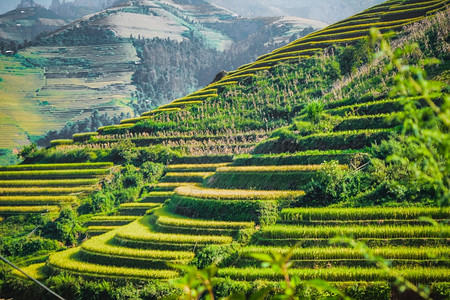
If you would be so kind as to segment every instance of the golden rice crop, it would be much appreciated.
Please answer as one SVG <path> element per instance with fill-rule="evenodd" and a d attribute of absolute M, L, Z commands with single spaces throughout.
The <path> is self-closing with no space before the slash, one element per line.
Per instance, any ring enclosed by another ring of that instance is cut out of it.
<path fill-rule="evenodd" d="M 217 168 L 216 172 L 221 173 L 255 173 L 262 172 L 260 173 L 269 172 L 279 173 L 300 172 L 312 172 L 317 171 L 321 169 L 321 165 L 293 165 L 279 166 L 276 165 L 272 166 L 248 166 L 226 167 Z M 338 167 L 343 170 L 348 169 L 348 165 L 339 165 Z"/>
<path fill-rule="evenodd" d="M 161 243 L 190 244 L 227 244 L 232 242 L 232 238 L 227 236 L 202 236 L 194 235 L 172 234 L 168 234 L 158 233 L 151 231 L 150 222 L 150 216 L 145 216 L 140 220 L 134 222 L 119 229 L 117 233 L 117 237 L 127 240 L 138 241 L 149 243 Z"/>
<path fill-rule="evenodd" d="M 33 278 L 39 280 L 45 280 L 48 276 L 45 271 L 46 271 L 47 267 L 45 263 L 39 263 L 37 264 L 33 264 L 26 267 L 21 268 L 22 270 Z M 24 279 L 29 279 L 24 274 L 16 270 L 13 270 L 12 274 L 13 274 Z"/>
<path fill-rule="evenodd" d="M 73 169 L 90 169 L 111 168 L 113 165 L 113 163 L 107 162 L 100 162 L 98 163 L 66 163 L 44 164 L 28 164 L 16 165 L 6 166 L 0 167 L 0 171 L 15 171 L 36 170 L 50 170 Z"/>
<path fill-rule="evenodd" d="M 264 61 L 267 59 L 275 59 L 285 57 L 299 57 L 305 54 L 305 53 L 312 54 L 315 52 L 320 52 L 324 50 L 321 48 L 311 48 L 309 49 L 299 50 L 297 51 L 285 52 L 278 54 L 269 54 L 259 57 L 261 58 L 256 61 Z"/>
<path fill-rule="evenodd" d="M 59 139 L 55 140 L 51 140 L 50 143 L 51 146 L 69 145 L 73 144 L 73 140 L 71 139 Z"/>
<path fill-rule="evenodd" d="M 62 170 L 47 170 L 25 171 L 0 171 L 0 179 L 51 179 L 74 178 L 89 178 L 105 175 L 110 171 L 107 169 L 64 169 Z"/>
<path fill-rule="evenodd" d="M 175 193 L 181 196 L 199 198 L 209 199 L 226 200 L 291 200 L 305 195 L 304 191 L 271 191 L 249 190 L 239 190 L 217 189 L 211 189 L 205 188 L 198 186 L 183 186 L 175 189 Z"/>
<path fill-rule="evenodd" d="M 168 172 L 167 174 L 166 172 L 165 178 L 170 177 L 176 178 L 179 177 L 181 178 L 186 177 L 196 177 L 205 178 L 215 173 L 212 172 Z"/>
<path fill-rule="evenodd" d="M 100 132 L 107 130 L 122 129 L 128 129 L 134 126 L 134 124 L 123 124 L 119 125 L 115 125 L 99 127 L 98 130 Z"/>
<path fill-rule="evenodd" d="M 345 267 L 335 267 L 337 268 L 313 269 L 290 269 L 288 273 L 292 276 L 296 276 L 301 280 L 309 280 L 319 278 L 328 281 L 371 281 L 394 280 L 393 276 L 387 274 L 384 270 L 373 268 Z M 247 268 L 223 268 L 218 271 L 218 277 L 230 277 L 231 279 L 248 281 L 259 280 L 283 280 L 283 276 L 279 273 L 271 269 Z M 450 281 L 450 269 L 446 268 L 430 268 L 417 267 L 413 268 L 396 269 L 396 271 L 411 281 L 423 283 L 447 281 Z"/>
<path fill-rule="evenodd" d="M 149 209 L 157 207 L 161 205 L 160 203 L 124 203 L 120 205 L 120 209 L 134 209 L 136 208 Z"/>
<path fill-rule="evenodd" d="M 112 231 L 97 237 L 88 240 L 82 244 L 82 249 L 92 252 L 97 253 L 102 253 L 108 255 L 137 258 L 156 259 L 178 260 L 187 259 L 193 259 L 195 254 L 193 252 L 183 251 L 172 251 L 150 250 L 132 248 L 115 245 L 113 239 L 117 231 Z"/>
<path fill-rule="evenodd" d="M 0 196 L 0 205 L 10 206 L 17 205 L 52 205 L 64 203 L 69 203 L 75 202 L 79 199 L 74 196 Z"/>
<path fill-rule="evenodd" d="M 169 171 L 179 171 L 177 172 L 188 170 L 193 172 L 198 171 L 210 171 L 212 172 L 221 167 L 225 167 L 230 165 L 230 163 L 219 163 L 215 164 L 172 164 L 167 166 L 166 169 Z"/>
<path fill-rule="evenodd" d="M 145 197 L 151 197 L 149 198 L 156 197 L 163 197 L 170 198 L 174 193 L 175 192 L 170 192 L 162 191 L 164 192 L 153 191 L 155 192 L 151 192 L 145 195 Z"/>
<path fill-rule="evenodd" d="M 446 247 L 405 247 L 384 247 L 376 248 L 372 250 L 375 255 L 391 260 L 395 259 L 416 260 L 428 260 L 438 258 L 448 258 L 450 255 L 450 248 Z M 291 256 L 291 260 L 314 260 L 337 259 L 365 259 L 363 254 L 358 249 L 339 247 L 333 247 L 319 248 L 310 247 L 306 248 L 296 248 Z M 250 246 L 243 248 L 240 252 L 240 254 L 245 257 L 250 257 L 250 254 L 255 253 L 259 253 L 268 254 L 273 252 L 285 255 L 290 251 L 290 247 L 251 246 Z"/>
<path fill-rule="evenodd" d="M 356 24 L 349 26 L 341 26 L 327 29 L 327 28 L 321 30 L 310 34 L 308 38 L 322 35 L 325 33 L 339 33 L 344 31 L 348 29 L 351 31 L 355 29 L 369 29 L 375 25 L 372 23 L 365 23 L 363 24 Z M 378 27 L 396 25 L 402 24 L 406 22 L 415 22 L 420 20 L 424 18 L 422 17 L 417 17 L 419 18 L 403 19 L 398 20 L 383 22 L 376 22 L 376 26 Z"/>
<path fill-rule="evenodd" d="M 81 186 L 85 186 L 94 185 L 99 182 L 97 178 L 92 178 L 88 179 L 60 179 L 38 180 L 0 180 L 0 187 L 37 187 L 41 186 L 50 187 L 60 187 Z"/>
<path fill-rule="evenodd" d="M 163 113 L 179 111 L 182 109 L 177 107 L 175 108 L 157 109 L 147 112 L 143 113 L 141 116 L 141 117 L 152 116 L 159 113 Z"/>
<path fill-rule="evenodd" d="M 55 253 L 49 257 L 48 266 L 59 270 L 63 270 L 80 274 L 103 277 L 103 276 L 112 277 L 138 278 L 153 279 L 168 279 L 178 277 L 178 272 L 169 270 L 151 270 L 132 268 L 108 266 L 99 265 L 82 261 L 78 257 L 79 248 L 74 248 L 64 251 Z"/>
<path fill-rule="evenodd" d="M 448 227 L 441 228 L 430 226 L 409 226 L 405 225 L 395 226 L 324 226 L 320 227 L 275 225 L 271 225 L 263 228 L 260 235 L 267 239 L 304 239 L 308 238 L 313 239 L 323 239 L 332 238 L 336 236 L 350 236 L 357 239 L 360 238 L 379 238 L 383 239 L 402 238 L 437 238 L 442 237 L 447 239 L 450 235 L 450 228 Z"/>
<path fill-rule="evenodd" d="M 140 117 L 128 119 L 125 119 L 120 121 L 120 124 L 133 124 L 137 123 L 141 121 L 147 120 L 151 117 L 147 116 L 144 116 Z"/>
<path fill-rule="evenodd" d="M 55 188 L 45 187 L 32 187 L 28 188 L 24 187 L 10 187 L 6 188 L 0 188 L 0 195 L 11 195 L 9 196 L 18 195 L 26 196 L 31 195 L 64 195 L 76 193 L 89 192 L 93 191 L 93 188 L 89 187 L 59 187 Z"/>
<path fill-rule="evenodd" d="M 207 99 L 207 98 L 211 98 L 218 97 L 218 94 L 216 93 L 210 93 L 210 94 L 192 95 L 182 98 L 175 100 L 171 103 L 183 103 L 191 101 L 203 101 Z"/>
<path fill-rule="evenodd" d="M 121 226 L 88 226 L 88 230 L 91 231 L 108 231 L 116 229 L 120 227 Z"/>
<path fill-rule="evenodd" d="M 60 208 L 57 206 L 0 206 L 0 214 L 24 214 L 39 213 L 43 213 L 54 212 L 59 211 Z"/>
<path fill-rule="evenodd" d="M 133 221 L 137 219 L 137 217 L 133 216 L 96 216 L 92 218 L 91 217 L 91 221 Z"/>
<path fill-rule="evenodd" d="M 156 183 L 156 188 L 160 189 L 169 190 L 173 190 L 177 188 L 177 187 L 186 186 L 198 186 L 199 184 L 200 183 L 184 182 L 162 182 L 157 184 Z"/>
<path fill-rule="evenodd" d="M 229 82 L 223 82 L 225 83 L 220 82 L 216 82 L 211 84 L 207 86 L 208 88 L 224 86 L 229 86 L 238 84 L 238 81 L 233 81 Z"/>
<path fill-rule="evenodd" d="M 159 109 L 172 108 L 176 107 L 180 107 L 190 105 L 199 105 L 203 103 L 203 101 L 185 101 L 187 102 L 179 103 L 170 103 L 159 107 Z"/>

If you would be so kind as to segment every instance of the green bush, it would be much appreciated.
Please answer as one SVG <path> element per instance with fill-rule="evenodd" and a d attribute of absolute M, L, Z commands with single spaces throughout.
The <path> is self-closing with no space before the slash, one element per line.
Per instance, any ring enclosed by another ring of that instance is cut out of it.
<path fill-rule="evenodd" d="M 98 191 L 89 197 L 78 209 L 78 213 L 83 214 L 106 212 L 111 211 L 115 206 L 115 198 L 110 192 L 106 191 Z"/>
<path fill-rule="evenodd" d="M 52 290 L 58 294 L 62 297 L 66 299 L 76 299 L 76 297 L 80 295 L 81 285 L 83 285 L 84 281 L 81 277 L 77 277 L 68 273 L 64 272 L 58 275 L 53 276 L 46 280 L 45 284 Z"/>
<path fill-rule="evenodd" d="M 237 259 L 238 253 L 237 249 L 240 247 L 236 244 L 229 245 L 213 245 L 205 247 L 198 252 L 195 257 L 191 263 L 200 269 L 203 269 L 213 264 L 217 266 L 227 266 L 232 262 Z"/>
<path fill-rule="evenodd" d="M 370 56 L 369 44 L 368 39 L 363 39 L 353 46 L 351 45 L 344 47 L 338 49 L 337 57 L 339 63 L 340 69 L 343 75 L 348 75 L 356 71 L 357 68 L 369 61 L 371 54 Z"/>
<path fill-rule="evenodd" d="M 164 168 L 163 164 L 151 162 L 152 161 L 145 161 L 140 167 L 140 171 L 146 183 L 153 183 L 158 181 L 162 176 L 164 172 Z"/>
<path fill-rule="evenodd" d="M 354 171 L 344 170 L 338 167 L 338 162 L 336 161 L 324 162 L 321 169 L 308 185 L 305 189 L 307 195 L 297 201 L 297 205 L 310 207 L 321 206 L 328 206 L 337 203 L 346 201 L 360 193 L 363 186 L 363 174 L 358 171 Z"/>
<path fill-rule="evenodd" d="M 78 222 L 76 213 L 71 209 L 68 208 L 61 211 L 59 217 L 55 221 L 45 224 L 41 232 L 43 236 L 49 238 L 61 241 L 62 242 L 67 245 L 72 245 L 76 244 L 82 236 L 82 228 Z"/>
<path fill-rule="evenodd" d="M 57 241 L 49 239 L 44 238 L 36 237 L 29 238 L 25 237 L 14 238 L 10 237 L 5 237 L 0 239 L 1 243 L 0 249 L 3 255 L 10 256 L 21 257 L 31 255 L 41 251 L 52 251 L 59 250 L 61 247 Z"/>
<path fill-rule="evenodd" d="M 308 120 L 312 122 L 313 123 L 318 123 L 321 119 L 322 114 L 324 109 L 324 105 L 322 102 L 318 101 L 312 101 L 307 105 L 306 110 Z"/>
<path fill-rule="evenodd" d="M 140 193 L 140 188 L 136 187 L 133 187 L 125 189 L 121 189 L 115 192 L 116 202 L 116 204 L 129 203 L 131 203 L 136 202 L 139 197 Z"/>

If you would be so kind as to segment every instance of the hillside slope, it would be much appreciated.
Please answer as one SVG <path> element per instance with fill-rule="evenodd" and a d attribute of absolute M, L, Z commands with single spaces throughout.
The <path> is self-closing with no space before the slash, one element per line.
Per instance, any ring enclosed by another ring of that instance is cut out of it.
<path fill-rule="evenodd" d="M 159 130 L 164 129 L 166 134 L 171 131 L 192 135 L 194 131 L 211 132 L 217 134 L 224 134 L 229 131 L 242 132 L 253 130 L 262 130 L 269 131 L 289 123 L 296 114 L 303 110 L 306 103 L 330 93 L 330 87 L 343 75 L 348 75 L 357 63 L 345 57 L 348 53 L 343 52 L 339 62 L 342 72 L 329 59 L 327 55 L 314 58 L 314 54 L 321 53 L 326 49 L 333 46 L 330 51 L 336 51 L 338 46 L 355 45 L 362 50 L 371 27 L 376 26 L 383 32 L 394 30 L 401 35 L 404 26 L 421 20 L 428 14 L 444 9 L 448 1 L 429 1 L 420 3 L 397 0 L 393 0 L 377 6 L 304 37 L 259 58 L 254 62 L 240 67 L 219 80 L 192 94 L 174 101 L 155 110 L 144 113 L 141 117 L 122 121 L 120 126 L 99 129 L 99 133 L 111 134 L 126 132 L 146 132 L 151 135 L 157 135 Z M 284 76 L 285 69 L 292 73 L 285 79 L 278 79 L 276 87 L 271 85 L 266 76 Z M 235 114 L 229 115 L 229 108 L 234 110 Z M 364 61 L 364 53 L 358 60 Z M 203 118 L 196 118 L 200 113 Z M 305 78 L 315 78 L 309 81 Z"/>
<path fill-rule="evenodd" d="M 39 40 L 36 46 L 29 47 L 21 50 L 16 57 L 3 57 L 8 74 L 4 74 L 5 81 L 0 83 L 8 101 L 3 120 L 9 129 L 2 138 L 2 148 L 12 148 L 37 139 L 50 129 L 62 129 L 70 120 L 69 134 L 82 130 L 91 131 L 99 126 L 113 124 L 126 116 L 131 117 L 194 90 L 207 83 L 221 70 L 234 68 L 245 62 L 251 61 L 257 56 L 288 42 L 293 34 L 311 27 L 320 28 L 326 25 L 321 22 L 297 18 L 284 19 L 280 18 L 238 19 L 230 12 L 200 0 L 187 3 L 183 1 L 140 1 L 126 2 L 98 13 L 84 17 Z M 27 72 L 39 68 L 41 75 L 28 82 L 14 76 L 20 72 Z M 26 110 L 31 116 L 27 121 L 16 107 L 22 102 L 26 103 Z M 20 82 L 20 92 L 6 88 L 6 82 Z M 92 122 L 86 119 L 95 118 L 96 110 L 101 117 Z M 204 57 L 203 61 L 194 58 L 200 54 Z M 239 31 L 244 25 L 248 30 Z M 15 142 L 20 136 L 20 143 Z"/>

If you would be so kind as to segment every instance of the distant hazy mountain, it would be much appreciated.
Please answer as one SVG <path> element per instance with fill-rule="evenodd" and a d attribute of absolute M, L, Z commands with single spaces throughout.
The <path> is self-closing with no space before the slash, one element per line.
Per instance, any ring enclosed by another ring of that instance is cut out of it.
<path fill-rule="evenodd" d="M 318 20 L 328 23 L 334 22 L 377 4 L 385 1 L 383 0 L 317 0 L 315 1 L 303 0 L 212 0 L 211 1 L 240 15 L 249 17 L 264 16 L 284 15 L 301 17 Z M 89 13 L 93 13 L 110 6 L 118 2 L 115 0 L 34 0 L 48 8 L 51 4 L 52 10 L 65 17 L 74 19 Z M 0 13 L 6 12 L 15 8 L 21 0 L 0 0 Z"/>
<path fill-rule="evenodd" d="M 29 41 L 33 39 L 41 33 L 46 32 L 50 33 L 55 30 L 66 24 L 67 21 L 53 12 L 37 4 L 32 0 L 22 0 L 20 4 L 13 10 L 0 16 L 0 38 L 8 39 L 20 42 L 27 40 Z"/>
<path fill-rule="evenodd" d="M 84 16 L 90 14 L 95 13 L 119 3 L 125 0 L 74 0 L 70 1 L 62 0 L 53 0 L 49 7 L 49 9 L 58 14 L 68 19 L 73 20 Z"/>
<path fill-rule="evenodd" d="M 260 16 L 264 16 L 285 15 L 301 17 L 322 21 L 328 23 L 332 23 L 380 3 L 385 2 L 385 0 L 317 0 L 313 1 L 307 0 L 245 0 L 211 0 L 212 2 L 239 14 L 239 15 L 251 17 Z"/>

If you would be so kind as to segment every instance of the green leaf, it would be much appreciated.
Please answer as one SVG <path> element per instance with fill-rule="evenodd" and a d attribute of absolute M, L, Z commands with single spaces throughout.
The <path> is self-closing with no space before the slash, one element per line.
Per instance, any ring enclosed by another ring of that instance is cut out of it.
<path fill-rule="evenodd" d="M 273 288 L 267 287 L 256 292 L 249 297 L 249 300 L 261 300 L 265 299 L 265 297 L 269 294 L 272 289 Z"/>
<path fill-rule="evenodd" d="M 343 294 L 340 290 L 335 287 L 334 287 L 327 282 L 323 280 L 319 279 L 316 279 L 305 282 L 305 285 L 312 287 L 320 291 L 326 291 L 337 295 L 346 300 L 350 300 L 351 298 Z"/>

